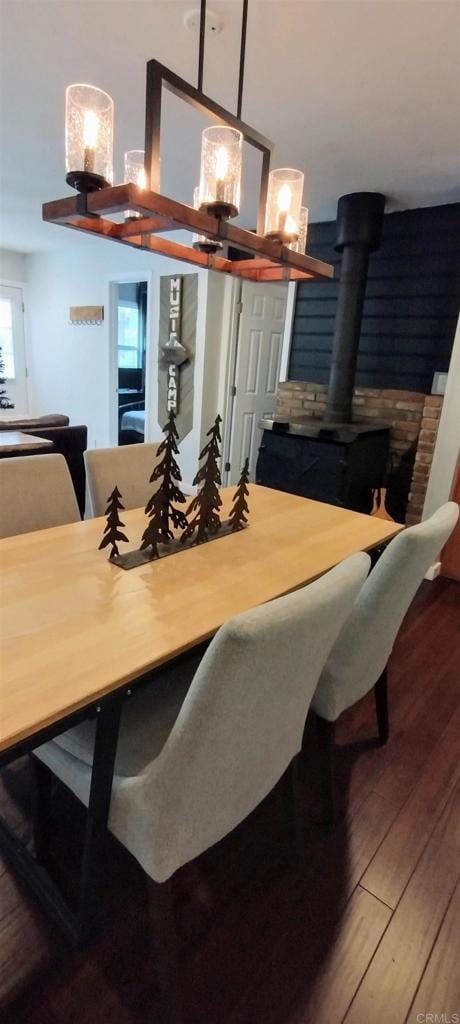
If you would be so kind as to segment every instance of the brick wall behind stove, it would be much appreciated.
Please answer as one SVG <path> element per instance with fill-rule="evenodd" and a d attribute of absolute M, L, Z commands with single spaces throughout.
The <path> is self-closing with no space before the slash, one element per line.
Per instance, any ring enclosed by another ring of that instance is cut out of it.
<path fill-rule="evenodd" d="M 413 457 L 412 483 L 406 513 L 406 523 L 413 524 L 420 521 L 436 439 L 443 399 L 439 396 L 426 395 L 420 392 L 391 389 L 355 387 L 353 399 L 353 415 L 356 420 L 382 420 L 390 425 L 390 452 L 393 468 L 405 457 Z M 308 418 L 322 419 L 326 404 L 327 386 L 316 382 L 292 380 L 280 383 L 277 398 L 276 415 L 291 420 Z"/>

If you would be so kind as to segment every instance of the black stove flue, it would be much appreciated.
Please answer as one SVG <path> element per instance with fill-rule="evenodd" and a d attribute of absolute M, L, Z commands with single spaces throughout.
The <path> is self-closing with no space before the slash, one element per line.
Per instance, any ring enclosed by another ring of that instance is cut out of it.
<path fill-rule="evenodd" d="M 339 290 L 336 313 L 327 402 L 324 419 L 331 423 L 350 423 L 352 419 L 352 401 L 359 345 L 362 316 L 370 253 L 379 248 L 382 233 L 385 196 L 379 193 L 359 192 L 343 196 L 338 200 L 336 250 L 342 253 Z"/>

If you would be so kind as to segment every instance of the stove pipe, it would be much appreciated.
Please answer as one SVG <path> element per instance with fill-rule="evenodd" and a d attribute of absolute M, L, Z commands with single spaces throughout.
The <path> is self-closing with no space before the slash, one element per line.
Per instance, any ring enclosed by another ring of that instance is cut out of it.
<path fill-rule="evenodd" d="M 329 422 L 351 423 L 352 417 L 352 400 L 358 353 L 363 305 L 367 278 L 369 254 L 379 248 L 381 241 L 385 196 L 379 193 L 359 192 L 343 196 L 338 200 L 337 219 L 337 238 L 335 249 L 342 254 L 339 289 L 334 334 L 328 396 L 324 419 Z"/>

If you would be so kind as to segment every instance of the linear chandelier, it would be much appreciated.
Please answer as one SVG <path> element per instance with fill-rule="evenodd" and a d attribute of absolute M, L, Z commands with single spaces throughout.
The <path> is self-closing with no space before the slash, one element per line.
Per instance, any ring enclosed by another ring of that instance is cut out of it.
<path fill-rule="evenodd" d="M 66 181 L 77 191 L 76 195 L 46 203 L 42 206 L 44 220 L 209 269 L 255 280 L 295 280 L 333 277 L 333 266 L 305 254 L 308 211 L 302 204 L 304 174 L 291 168 L 269 169 L 273 143 L 241 120 L 245 56 L 248 0 L 243 0 L 243 8 L 237 110 L 236 116 L 202 93 L 206 16 L 206 0 L 201 0 L 198 87 L 194 87 L 156 60 L 147 62 L 145 150 L 132 150 L 124 154 L 124 184 L 113 185 L 113 130 L 114 106 L 112 98 L 96 87 L 84 84 L 70 85 L 66 91 Z M 193 196 L 193 206 L 169 198 L 160 192 L 160 142 L 163 88 L 168 90 L 215 122 L 202 132 L 200 179 Z M 256 232 L 248 231 L 230 222 L 239 213 L 243 140 L 261 153 L 261 172 Z M 185 229 L 192 234 L 190 246 L 164 237 L 162 233 Z M 123 223 L 109 218 L 121 212 L 125 214 Z M 241 259 L 241 252 L 234 254 L 235 249 L 248 253 L 248 259 Z"/>

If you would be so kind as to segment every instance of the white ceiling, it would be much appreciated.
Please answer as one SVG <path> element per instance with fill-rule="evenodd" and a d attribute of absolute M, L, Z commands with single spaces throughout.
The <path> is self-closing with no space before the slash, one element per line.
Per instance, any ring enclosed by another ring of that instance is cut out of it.
<path fill-rule="evenodd" d="M 334 219 L 338 195 L 355 190 L 379 190 L 388 196 L 388 210 L 460 201 L 459 73 L 460 3 L 452 0 L 249 0 L 246 72 L 243 111 L 244 119 L 276 142 L 273 166 L 300 166 L 305 172 L 305 200 L 312 220 Z M 124 149 L 143 147 L 145 63 L 154 56 L 191 82 L 196 83 L 198 37 L 183 26 L 184 13 L 200 4 L 196 0 L 0 0 L 1 34 L 1 90 L 0 165 L 2 205 L 2 245 L 25 253 L 72 243 L 73 234 L 41 222 L 41 202 L 70 193 L 64 179 L 64 90 L 71 81 L 90 81 L 108 91 L 115 100 L 115 181 L 121 180 Z M 168 96 L 162 167 L 162 190 L 189 202 L 199 171 L 199 124 L 196 114 Z M 236 106 L 241 0 L 208 0 L 208 6 L 223 19 L 223 31 L 207 39 L 204 90 L 232 110 Z M 255 193 L 253 166 L 243 181 L 246 201 L 242 218 L 250 226 L 254 225 Z"/>

